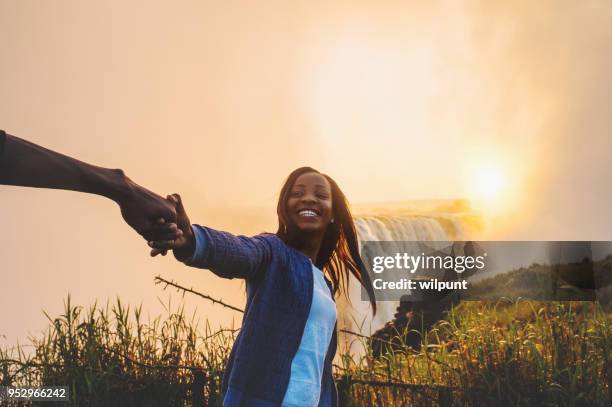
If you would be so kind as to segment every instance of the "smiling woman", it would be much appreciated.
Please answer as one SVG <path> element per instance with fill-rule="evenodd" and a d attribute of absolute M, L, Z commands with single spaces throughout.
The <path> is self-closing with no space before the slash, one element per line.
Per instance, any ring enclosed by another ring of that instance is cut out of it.
<path fill-rule="evenodd" d="M 374 314 L 376 310 L 373 287 L 359 253 L 355 226 L 345 196 L 332 178 L 308 166 L 292 171 L 281 190 L 277 207 L 279 227 L 276 234 L 263 234 L 253 237 L 238 236 L 191 223 L 178 195 L 168 196 L 177 204 L 177 223 L 160 224 L 160 233 L 174 233 L 177 229 L 182 232 L 176 240 L 151 242 L 153 256 L 172 248 L 176 258 L 189 266 L 208 269 L 219 276 L 227 278 L 242 278 L 246 280 L 247 301 L 245 315 L 239 335 L 234 343 L 222 380 L 223 406 L 281 405 L 286 407 L 325 406 L 338 406 L 337 392 L 332 375 L 332 363 L 337 347 L 337 311 L 334 297 L 342 285 L 346 295 L 350 272 L 366 288 Z"/>
<path fill-rule="evenodd" d="M 285 207 L 280 209 L 289 215 L 290 223 L 292 228 L 300 229 L 303 233 L 314 232 L 322 229 L 322 225 L 326 225 L 333 222 L 332 211 L 331 186 L 328 180 L 321 174 L 311 172 L 300 175 L 296 180 L 290 191 Z"/>

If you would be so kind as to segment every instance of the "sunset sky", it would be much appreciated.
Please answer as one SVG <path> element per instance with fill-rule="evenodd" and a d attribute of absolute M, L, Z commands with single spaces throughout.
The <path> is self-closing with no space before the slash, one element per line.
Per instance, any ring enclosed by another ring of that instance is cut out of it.
<path fill-rule="evenodd" d="M 193 222 L 247 234 L 274 229 L 274 206 L 284 178 L 295 168 L 307 164 L 333 176 L 352 202 L 467 198 L 486 221 L 485 238 L 561 240 L 612 240 L 611 200 L 612 92 L 612 4 L 607 1 L 556 1 L 496 3 L 485 1 L 382 2 L 370 1 L 177 1 L 0 1 L 0 129 L 96 165 L 123 169 L 132 179 L 161 194 L 180 192 Z M 157 273 L 242 306 L 241 282 L 222 280 L 205 271 L 188 269 L 170 257 L 150 259 L 146 244 L 123 223 L 115 204 L 98 197 L 70 192 L 0 187 L 3 231 L 0 236 L 0 339 L 12 343 L 46 327 L 42 310 L 58 315 L 68 291 L 76 304 L 86 305 L 118 296 L 126 303 L 143 305 L 154 317 L 162 309 L 156 298 L 169 296 L 151 282 Z M 215 322 L 223 323 L 237 315 L 206 303 L 187 300 Z"/>

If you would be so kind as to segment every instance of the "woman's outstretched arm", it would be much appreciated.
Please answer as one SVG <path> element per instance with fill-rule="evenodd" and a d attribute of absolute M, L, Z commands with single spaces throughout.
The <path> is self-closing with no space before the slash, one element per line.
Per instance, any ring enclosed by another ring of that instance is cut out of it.
<path fill-rule="evenodd" d="M 168 222 L 176 222 L 176 211 L 171 202 L 131 181 L 120 169 L 111 169 L 95 166 L 47 149 L 38 145 L 8 134 L 0 130 L 0 184 L 30 187 L 70 190 L 101 195 L 118 203 L 123 217 L 128 224 L 146 239 L 163 238 L 159 233 L 156 221 L 161 218 Z"/>
<path fill-rule="evenodd" d="M 272 256 L 272 249 L 269 240 L 262 235 L 253 237 L 240 236 L 199 225 L 191 225 L 179 195 L 173 194 L 167 198 L 176 204 L 178 224 L 167 224 L 160 227 L 170 233 L 180 230 L 178 239 L 165 241 L 150 241 L 148 246 L 152 247 L 151 255 L 164 254 L 166 250 L 172 250 L 176 258 L 189 266 L 208 269 L 220 277 L 229 278 L 255 279 L 263 276 Z"/>

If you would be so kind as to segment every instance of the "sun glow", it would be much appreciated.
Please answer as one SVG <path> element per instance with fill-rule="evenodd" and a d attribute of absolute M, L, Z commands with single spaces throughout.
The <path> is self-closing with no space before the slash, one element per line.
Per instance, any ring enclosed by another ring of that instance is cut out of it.
<path fill-rule="evenodd" d="M 487 214 L 498 214 L 508 210 L 516 200 L 514 195 L 510 169 L 511 167 L 504 159 L 498 158 L 497 159 L 475 160 L 470 160 L 470 164 L 466 167 L 466 192 L 475 208 Z"/>
<path fill-rule="evenodd" d="M 482 167 L 478 172 L 474 181 L 474 190 L 476 195 L 483 200 L 489 201 L 493 200 L 501 194 L 502 194 L 506 183 L 506 176 L 502 170 L 493 166 L 487 167 Z"/>

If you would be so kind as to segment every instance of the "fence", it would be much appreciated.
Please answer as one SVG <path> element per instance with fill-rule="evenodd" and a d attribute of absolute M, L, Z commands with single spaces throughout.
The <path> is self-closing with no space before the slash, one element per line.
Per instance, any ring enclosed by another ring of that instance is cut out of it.
<path fill-rule="evenodd" d="M 374 381 L 355 378 L 349 373 L 336 378 L 339 406 L 343 407 L 351 405 L 364 406 L 430 406 L 449 407 L 453 404 L 452 388 L 444 386 L 434 386 L 394 382 L 390 381 Z M 219 382 L 221 378 L 207 376 L 205 372 L 201 370 L 193 369 L 193 378 L 191 389 L 191 402 L 193 407 L 212 406 L 221 406 Z"/>

